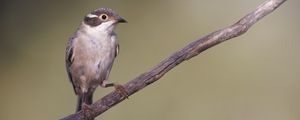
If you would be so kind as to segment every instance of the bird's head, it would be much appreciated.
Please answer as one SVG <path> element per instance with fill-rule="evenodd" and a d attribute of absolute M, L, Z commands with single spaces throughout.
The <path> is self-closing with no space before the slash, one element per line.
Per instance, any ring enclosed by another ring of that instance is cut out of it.
<path fill-rule="evenodd" d="M 127 21 L 111 9 L 107 8 L 99 8 L 86 15 L 84 19 L 83 24 L 88 27 L 89 27 L 89 29 L 94 31 L 95 32 L 105 32 L 109 33 L 112 32 L 115 27 L 118 23 L 127 23 Z"/>

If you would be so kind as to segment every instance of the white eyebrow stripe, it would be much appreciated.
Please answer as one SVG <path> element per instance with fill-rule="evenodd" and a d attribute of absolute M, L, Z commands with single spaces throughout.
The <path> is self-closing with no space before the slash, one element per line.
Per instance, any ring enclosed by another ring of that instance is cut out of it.
<path fill-rule="evenodd" d="M 86 17 L 93 18 L 94 18 L 99 16 L 93 14 L 89 14 L 87 15 L 86 16 Z"/>

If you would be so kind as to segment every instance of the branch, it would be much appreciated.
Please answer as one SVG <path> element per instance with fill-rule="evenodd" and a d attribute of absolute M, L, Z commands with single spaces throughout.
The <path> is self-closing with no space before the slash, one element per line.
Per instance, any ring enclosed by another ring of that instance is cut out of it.
<path fill-rule="evenodd" d="M 166 73 L 173 68 L 184 61 L 189 59 L 199 54 L 207 49 L 212 47 L 220 43 L 243 34 L 254 24 L 259 20 L 273 11 L 283 3 L 287 0 L 267 0 L 259 6 L 252 12 L 247 15 L 241 19 L 236 23 L 226 28 L 218 30 L 207 35 L 191 43 L 185 47 L 181 50 L 176 52 L 172 55 L 158 64 L 158 65 L 149 71 L 142 74 L 125 84 L 124 87 L 130 96 L 131 95 L 141 90 L 145 87 L 158 80 Z M 91 105 L 91 110 L 89 115 L 94 118 L 105 112 L 107 110 L 126 99 L 126 98 L 115 91 L 113 91 Z M 84 117 L 82 110 L 78 112 L 70 115 L 66 117 L 60 120 L 82 120 Z"/>

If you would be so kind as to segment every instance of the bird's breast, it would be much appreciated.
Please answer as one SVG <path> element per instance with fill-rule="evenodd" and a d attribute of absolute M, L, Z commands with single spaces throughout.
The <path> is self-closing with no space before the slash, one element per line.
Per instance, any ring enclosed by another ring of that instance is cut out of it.
<path fill-rule="evenodd" d="M 83 74 L 81 75 L 84 75 L 88 77 L 88 79 L 98 79 L 101 77 L 105 77 L 106 72 L 110 69 L 111 65 L 113 62 L 115 57 L 114 56 L 115 50 L 114 45 L 115 44 L 112 40 L 111 41 L 109 36 L 106 36 L 102 37 L 97 37 L 99 38 L 91 37 L 83 37 L 79 39 L 74 43 L 76 47 L 75 48 L 74 55 L 75 53 L 73 67 L 78 70 L 76 71 Z"/>

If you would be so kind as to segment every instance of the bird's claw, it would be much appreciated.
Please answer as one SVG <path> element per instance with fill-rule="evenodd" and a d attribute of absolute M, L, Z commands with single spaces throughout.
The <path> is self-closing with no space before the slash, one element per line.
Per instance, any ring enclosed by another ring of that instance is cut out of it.
<path fill-rule="evenodd" d="M 116 91 L 126 98 L 128 99 L 128 95 L 129 97 L 128 93 L 124 87 L 124 86 L 117 84 L 115 85 L 114 86 Z"/>
<path fill-rule="evenodd" d="M 84 120 L 92 120 L 93 118 L 91 116 L 92 109 L 91 106 L 84 103 L 83 102 L 82 109 L 84 117 Z"/>

